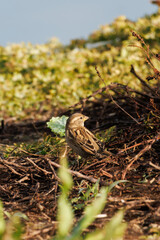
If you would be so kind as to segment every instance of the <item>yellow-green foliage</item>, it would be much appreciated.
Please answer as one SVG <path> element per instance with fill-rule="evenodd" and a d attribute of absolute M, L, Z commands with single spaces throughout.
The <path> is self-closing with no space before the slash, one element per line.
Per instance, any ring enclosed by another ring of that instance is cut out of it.
<path fill-rule="evenodd" d="M 102 187 L 98 193 L 97 191 L 97 197 L 92 200 L 91 204 L 85 207 L 83 216 L 82 216 L 75 225 L 76 220 L 74 217 L 74 213 L 70 202 L 68 198 L 69 192 L 73 185 L 73 183 L 71 175 L 67 169 L 67 160 L 65 157 L 61 157 L 60 161 L 62 166 L 59 171 L 59 176 L 62 182 L 61 190 L 62 188 L 61 194 L 58 200 L 58 217 L 57 215 L 58 222 L 58 226 L 57 233 L 54 239 L 57 240 L 79 240 L 84 239 L 89 240 L 93 239 L 104 240 L 102 239 L 111 240 L 109 239 L 117 240 L 121 240 L 123 237 L 126 228 L 126 224 L 122 222 L 124 216 L 123 211 L 118 212 L 108 223 L 105 223 L 103 229 L 98 229 L 100 230 L 95 229 L 92 233 L 87 234 L 86 233 L 84 237 L 84 232 L 93 222 L 100 213 L 101 213 L 105 206 L 107 199 L 107 195 L 113 187 L 122 182 L 127 182 L 122 180 L 114 182 L 113 184 L 108 187 Z"/>
<path fill-rule="evenodd" d="M 12 215 L 9 213 L 3 210 L 3 205 L 1 201 L 0 202 L 0 240 L 18 240 L 22 239 L 22 235 L 24 231 L 23 227 L 21 223 L 21 219 L 28 220 L 27 216 L 24 214 L 20 212 L 17 212 Z M 4 219 L 4 213 L 8 218 L 8 220 L 6 222 Z"/>
<path fill-rule="evenodd" d="M 40 45 L 24 44 L 11 44 L 5 47 L 0 47 L 0 107 L 1 105 L 0 114 L 7 116 L 15 116 L 19 119 L 29 115 L 32 110 L 40 111 L 47 110 L 54 106 L 61 107 L 66 107 L 76 102 L 82 97 L 84 97 L 96 90 L 103 85 L 99 80 L 95 70 L 95 65 L 97 65 L 107 84 L 114 82 L 119 82 L 130 85 L 132 87 L 138 87 L 136 81 L 130 73 L 130 65 L 139 66 L 140 71 L 146 76 L 148 72 L 147 66 L 144 62 L 143 54 L 139 49 L 128 46 L 135 40 L 130 33 L 131 29 L 137 31 L 150 45 L 153 51 L 158 52 L 159 50 L 160 31 L 159 27 L 160 23 L 160 16 L 156 14 L 139 19 L 137 22 L 131 22 L 122 16 L 118 18 L 111 24 L 102 26 L 85 40 L 73 41 L 71 45 L 65 47 L 60 44 L 57 39 L 51 39 L 48 43 Z"/>

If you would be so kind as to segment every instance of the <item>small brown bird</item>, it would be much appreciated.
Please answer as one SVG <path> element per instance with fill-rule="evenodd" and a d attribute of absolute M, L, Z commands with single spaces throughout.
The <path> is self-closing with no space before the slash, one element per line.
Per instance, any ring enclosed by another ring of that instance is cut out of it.
<path fill-rule="evenodd" d="M 104 148 L 104 144 L 93 135 L 84 125 L 84 122 L 90 118 L 80 113 L 75 113 L 69 117 L 66 124 L 65 135 L 66 141 L 68 144 L 73 150 L 75 152 L 79 155 L 83 157 L 85 157 L 94 156 L 98 158 L 102 158 L 109 154 L 105 153 Z"/>

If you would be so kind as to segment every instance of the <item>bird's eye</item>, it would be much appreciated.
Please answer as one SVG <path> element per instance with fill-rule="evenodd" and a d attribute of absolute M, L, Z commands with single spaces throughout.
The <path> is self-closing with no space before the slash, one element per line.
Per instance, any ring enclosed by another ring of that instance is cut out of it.
<path fill-rule="evenodd" d="M 83 117 L 80 117 L 80 119 L 83 119 Z"/>

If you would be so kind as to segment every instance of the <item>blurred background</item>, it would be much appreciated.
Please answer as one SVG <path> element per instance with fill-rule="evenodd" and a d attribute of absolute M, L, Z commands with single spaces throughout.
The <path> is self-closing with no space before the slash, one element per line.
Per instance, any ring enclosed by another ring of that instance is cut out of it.
<path fill-rule="evenodd" d="M 17 0 L 11 1 L 9 0 L 1 1 L 0 28 L 1 35 L 0 40 L 0 45 L 5 46 L 10 43 L 30 42 L 34 44 L 47 42 L 51 37 L 56 37 L 64 44 L 68 44 L 71 39 L 80 38 L 86 38 L 87 36 L 101 25 L 112 22 L 116 18 L 119 16 L 124 15 L 129 19 L 135 21 L 139 18 L 144 16 L 144 15 L 153 13 L 157 11 L 157 6 L 150 3 L 150 0 L 111 0 L 83 0 L 79 1 L 71 0 L 33 0 L 26 0 L 28 1 Z"/>

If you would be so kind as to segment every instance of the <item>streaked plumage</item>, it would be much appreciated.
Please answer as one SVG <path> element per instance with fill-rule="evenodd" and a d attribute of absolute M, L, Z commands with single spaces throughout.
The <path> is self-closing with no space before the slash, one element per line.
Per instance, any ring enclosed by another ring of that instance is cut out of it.
<path fill-rule="evenodd" d="M 104 144 L 99 140 L 84 126 L 84 122 L 88 119 L 88 117 L 80 113 L 75 113 L 69 117 L 66 124 L 66 128 L 65 133 L 66 141 L 68 144 L 73 150 L 75 152 L 79 155 L 83 157 L 94 156 L 98 158 L 102 158 L 104 154 L 105 155 L 106 155 L 104 152 Z"/>

